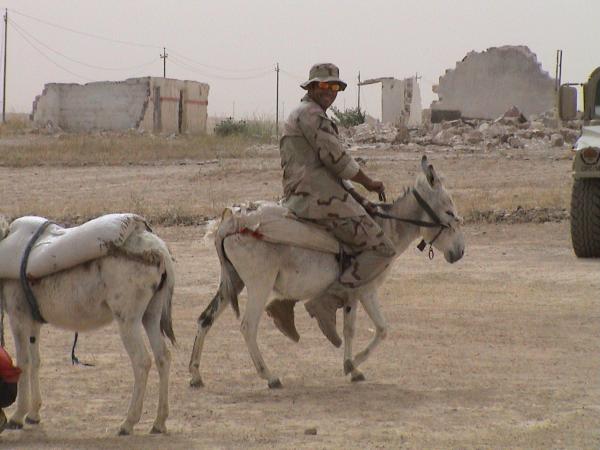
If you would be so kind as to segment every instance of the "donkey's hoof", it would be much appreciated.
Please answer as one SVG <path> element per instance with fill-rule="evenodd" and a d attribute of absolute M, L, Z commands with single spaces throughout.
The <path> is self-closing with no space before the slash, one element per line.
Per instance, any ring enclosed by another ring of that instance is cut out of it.
<path fill-rule="evenodd" d="M 157 425 L 153 425 L 152 429 L 150 430 L 150 434 L 164 434 L 167 432 L 166 427 L 158 427 Z"/>
<path fill-rule="evenodd" d="M 129 430 L 123 427 L 121 427 L 118 432 L 118 435 L 121 436 L 127 436 L 131 434 L 131 430 Z"/>
<path fill-rule="evenodd" d="M 193 377 L 190 381 L 190 387 L 195 388 L 200 388 L 204 387 L 204 384 L 201 378 L 202 377 Z"/>
<path fill-rule="evenodd" d="M 36 425 L 40 423 L 40 419 L 36 419 L 28 417 L 26 417 L 25 420 L 26 423 L 32 425 Z"/>
<path fill-rule="evenodd" d="M 353 375 L 351 378 L 351 382 L 361 382 L 366 380 L 365 376 L 361 373 L 360 373 Z"/>
<path fill-rule="evenodd" d="M 23 428 L 23 424 L 12 420 L 9 420 L 6 426 L 7 429 L 15 430 L 19 430 Z"/>
<path fill-rule="evenodd" d="M 352 360 L 348 359 L 344 361 L 344 375 L 346 375 L 352 372 L 355 368 L 353 363 Z"/>
<path fill-rule="evenodd" d="M 277 378 L 274 379 L 269 381 L 268 383 L 268 387 L 271 389 L 279 389 L 283 387 L 281 381 Z"/>

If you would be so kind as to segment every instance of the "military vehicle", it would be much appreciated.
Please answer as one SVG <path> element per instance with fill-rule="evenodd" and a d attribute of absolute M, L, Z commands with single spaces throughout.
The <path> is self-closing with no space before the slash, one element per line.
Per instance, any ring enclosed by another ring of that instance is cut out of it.
<path fill-rule="evenodd" d="M 573 179 L 570 214 L 571 218 L 571 238 L 574 251 L 578 257 L 600 257 L 600 66 L 592 72 L 586 83 L 580 84 L 583 88 L 584 102 L 582 133 L 575 145 L 575 154 L 573 160 Z M 560 87 L 559 94 L 559 115 L 562 120 L 571 120 L 577 118 L 577 95 L 578 91 L 575 84 L 569 83 Z"/>

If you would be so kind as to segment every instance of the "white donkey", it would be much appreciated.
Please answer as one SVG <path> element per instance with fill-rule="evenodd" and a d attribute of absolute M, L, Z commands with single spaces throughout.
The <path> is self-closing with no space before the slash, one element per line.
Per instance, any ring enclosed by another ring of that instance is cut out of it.
<path fill-rule="evenodd" d="M 302 248 L 265 242 L 246 234 L 237 234 L 232 224 L 231 214 L 227 209 L 214 237 L 221 264 L 221 281 L 218 291 L 209 305 L 200 316 L 189 367 L 191 375 L 190 386 L 199 387 L 203 385 L 199 369 L 200 359 L 205 337 L 214 322 L 229 303 L 239 315 L 238 295 L 246 285 L 248 300 L 241 328 L 252 359 L 260 377 L 267 380 L 270 388 L 282 387 L 279 379 L 270 372 L 262 357 L 257 344 L 257 330 L 261 315 L 270 297 L 303 300 L 319 296 L 339 275 L 339 265 L 333 254 Z M 393 204 L 381 206 L 375 219 L 394 244 L 397 256 L 405 251 L 411 242 L 420 236 L 430 245 L 430 257 L 433 251 L 431 245 L 444 253 L 445 259 L 451 263 L 460 260 L 464 253 L 464 237 L 460 227 L 462 220 L 458 215 L 451 197 L 443 186 L 432 165 L 423 156 L 422 165 L 424 173 L 419 176 L 414 187 L 407 189 Z M 388 326 L 378 306 L 377 289 L 383 282 L 387 274 L 387 270 L 370 284 L 360 287 L 355 298 L 351 298 L 344 307 L 344 374 L 350 373 L 352 381 L 362 381 L 365 376 L 356 368 L 363 363 L 386 335 Z M 365 349 L 353 358 L 352 350 L 357 304 L 359 300 L 375 325 L 375 336 Z"/>
<path fill-rule="evenodd" d="M 156 252 L 153 257 L 135 257 L 115 250 L 108 255 L 31 282 L 31 288 L 38 304 L 41 315 L 49 324 L 72 331 L 85 331 L 99 328 L 116 320 L 122 341 L 131 360 L 134 376 L 134 388 L 126 419 L 120 424 L 119 435 L 131 435 L 134 425 L 140 421 L 148 374 L 151 366 L 151 359 L 145 344 L 143 334 L 145 328 L 155 360 L 159 376 L 159 398 L 157 415 L 151 433 L 165 433 L 168 413 L 168 389 L 170 365 L 170 355 L 163 334 L 174 343 L 175 339 L 171 322 L 171 305 L 174 283 L 174 274 L 171 256 L 164 242 L 153 233 L 145 231 L 137 237 L 143 243 L 142 248 L 151 250 L 146 255 Z M 8 424 L 9 429 L 22 429 L 24 420 L 29 424 L 40 423 L 40 410 L 42 403 L 39 382 L 39 369 L 40 365 L 39 342 L 41 323 L 33 319 L 31 309 L 19 280 L 0 279 L 0 295 L 8 313 L 16 349 L 16 361 L 22 372 L 18 385 L 17 407 Z M 7 235 L 5 230 L 0 237 Z"/>

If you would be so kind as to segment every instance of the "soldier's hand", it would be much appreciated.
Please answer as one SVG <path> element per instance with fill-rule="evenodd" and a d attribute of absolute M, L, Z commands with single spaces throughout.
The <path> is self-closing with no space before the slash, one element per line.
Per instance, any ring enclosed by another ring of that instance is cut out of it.
<path fill-rule="evenodd" d="M 377 211 L 377 206 L 373 203 L 367 200 L 363 204 L 363 206 L 367 212 L 371 215 L 375 214 Z"/>
<path fill-rule="evenodd" d="M 379 194 L 385 192 L 385 187 L 383 183 L 383 182 L 376 180 L 370 180 L 369 184 L 365 186 L 366 189 L 372 192 L 376 192 Z"/>

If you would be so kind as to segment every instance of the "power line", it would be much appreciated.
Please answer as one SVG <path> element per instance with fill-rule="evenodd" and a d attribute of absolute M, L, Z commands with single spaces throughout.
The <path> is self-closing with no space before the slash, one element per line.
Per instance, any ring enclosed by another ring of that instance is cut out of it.
<path fill-rule="evenodd" d="M 182 59 L 186 60 L 193 64 L 206 68 L 220 71 L 225 72 L 236 72 L 240 73 L 247 72 L 255 72 L 264 71 L 271 68 L 273 66 L 271 65 L 254 68 L 244 69 L 240 69 L 226 68 L 217 66 L 213 66 L 201 63 L 195 60 L 185 56 L 171 49 L 171 53 L 177 56 Z"/>
<path fill-rule="evenodd" d="M 114 39 L 101 36 L 77 30 L 67 27 L 43 20 L 20 12 L 13 9 L 10 11 L 16 14 L 36 21 L 44 24 L 50 26 L 64 30 L 81 35 L 100 40 L 126 45 L 149 48 L 159 49 L 162 47 L 154 45 L 138 43 Z"/>
<path fill-rule="evenodd" d="M 17 30 L 25 34 L 40 45 L 52 52 L 74 63 L 82 65 L 90 68 L 95 69 L 110 71 L 120 71 L 133 70 L 148 66 L 156 63 L 156 59 L 136 66 L 115 68 L 113 67 L 103 67 L 90 64 L 77 60 L 66 55 L 50 47 L 25 30 L 24 28 L 20 26 L 13 20 L 9 18 L 9 23 Z"/>
<path fill-rule="evenodd" d="M 140 47 L 159 49 L 162 49 L 162 47 L 155 45 L 132 42 L 109 38 L 95 34 L 89 33 L 60 25 L 26 14 L 11 9 L 11 12 L 27 18 L 44 24 L 53 27 L 92 38 L 115 43 Z M 225 72 L 236 72 L 240 73 L 247 72 L 264 72 L 272 67 L 271 65 L 247 69 L 237 69 L 213 66 L 199 62 L 171 49 L 169 50 L 172 54 L 177 56 L 181 59 L 189 61 L 189 63 L 209 69 Z M 106 70 L 112 70 L 114 69 L 100 68 Z M 99 68 L 94 66 L 88 65 L 93 68 Z M 78 63 L 85 64 L 78 61 L 73 61 Z M 237 79 L 239 78 L 231 77 L 231 79 Z M 60 55 L 68 59 L 65 55 Z M 224 78 L 229 79 L 229 77 L 225 77 Z"/>
<path fill-rule="evenodd" d="M 34 45 L 17 27 L 15 30 L 26 42 L 46 59 L 64 71 L 70 74 L 87 81 L 96 81 L 89 78 L 73 72 L 54 61 Z"/>
<path fill-rule="evenodd" d="M 215 79 L 232 81 L 237 80 L 246 80 L 253 79 L 262 78 L 272 73 L 272 69 L 256 74 L 248 76 L 227 76 L 212 74 L 206 73 L 208 72 L 201 71 L 182 60 L 178 58 L 172 53 L 170 53 L 171 63 L 177 66 L 185 69 L 189 71 L 200 75 L 206 78 L 210 78 Z"/>
<path fill-rule="evenodd" d="M 291 78 L 293 78 L 299 81 L 303 81 L 304 79 L 304 78 L 300 76 L 293 73 L 287 71 L 283 69 L 280 69 L 281 73 L 285 74 L 286 75 Z"/>

